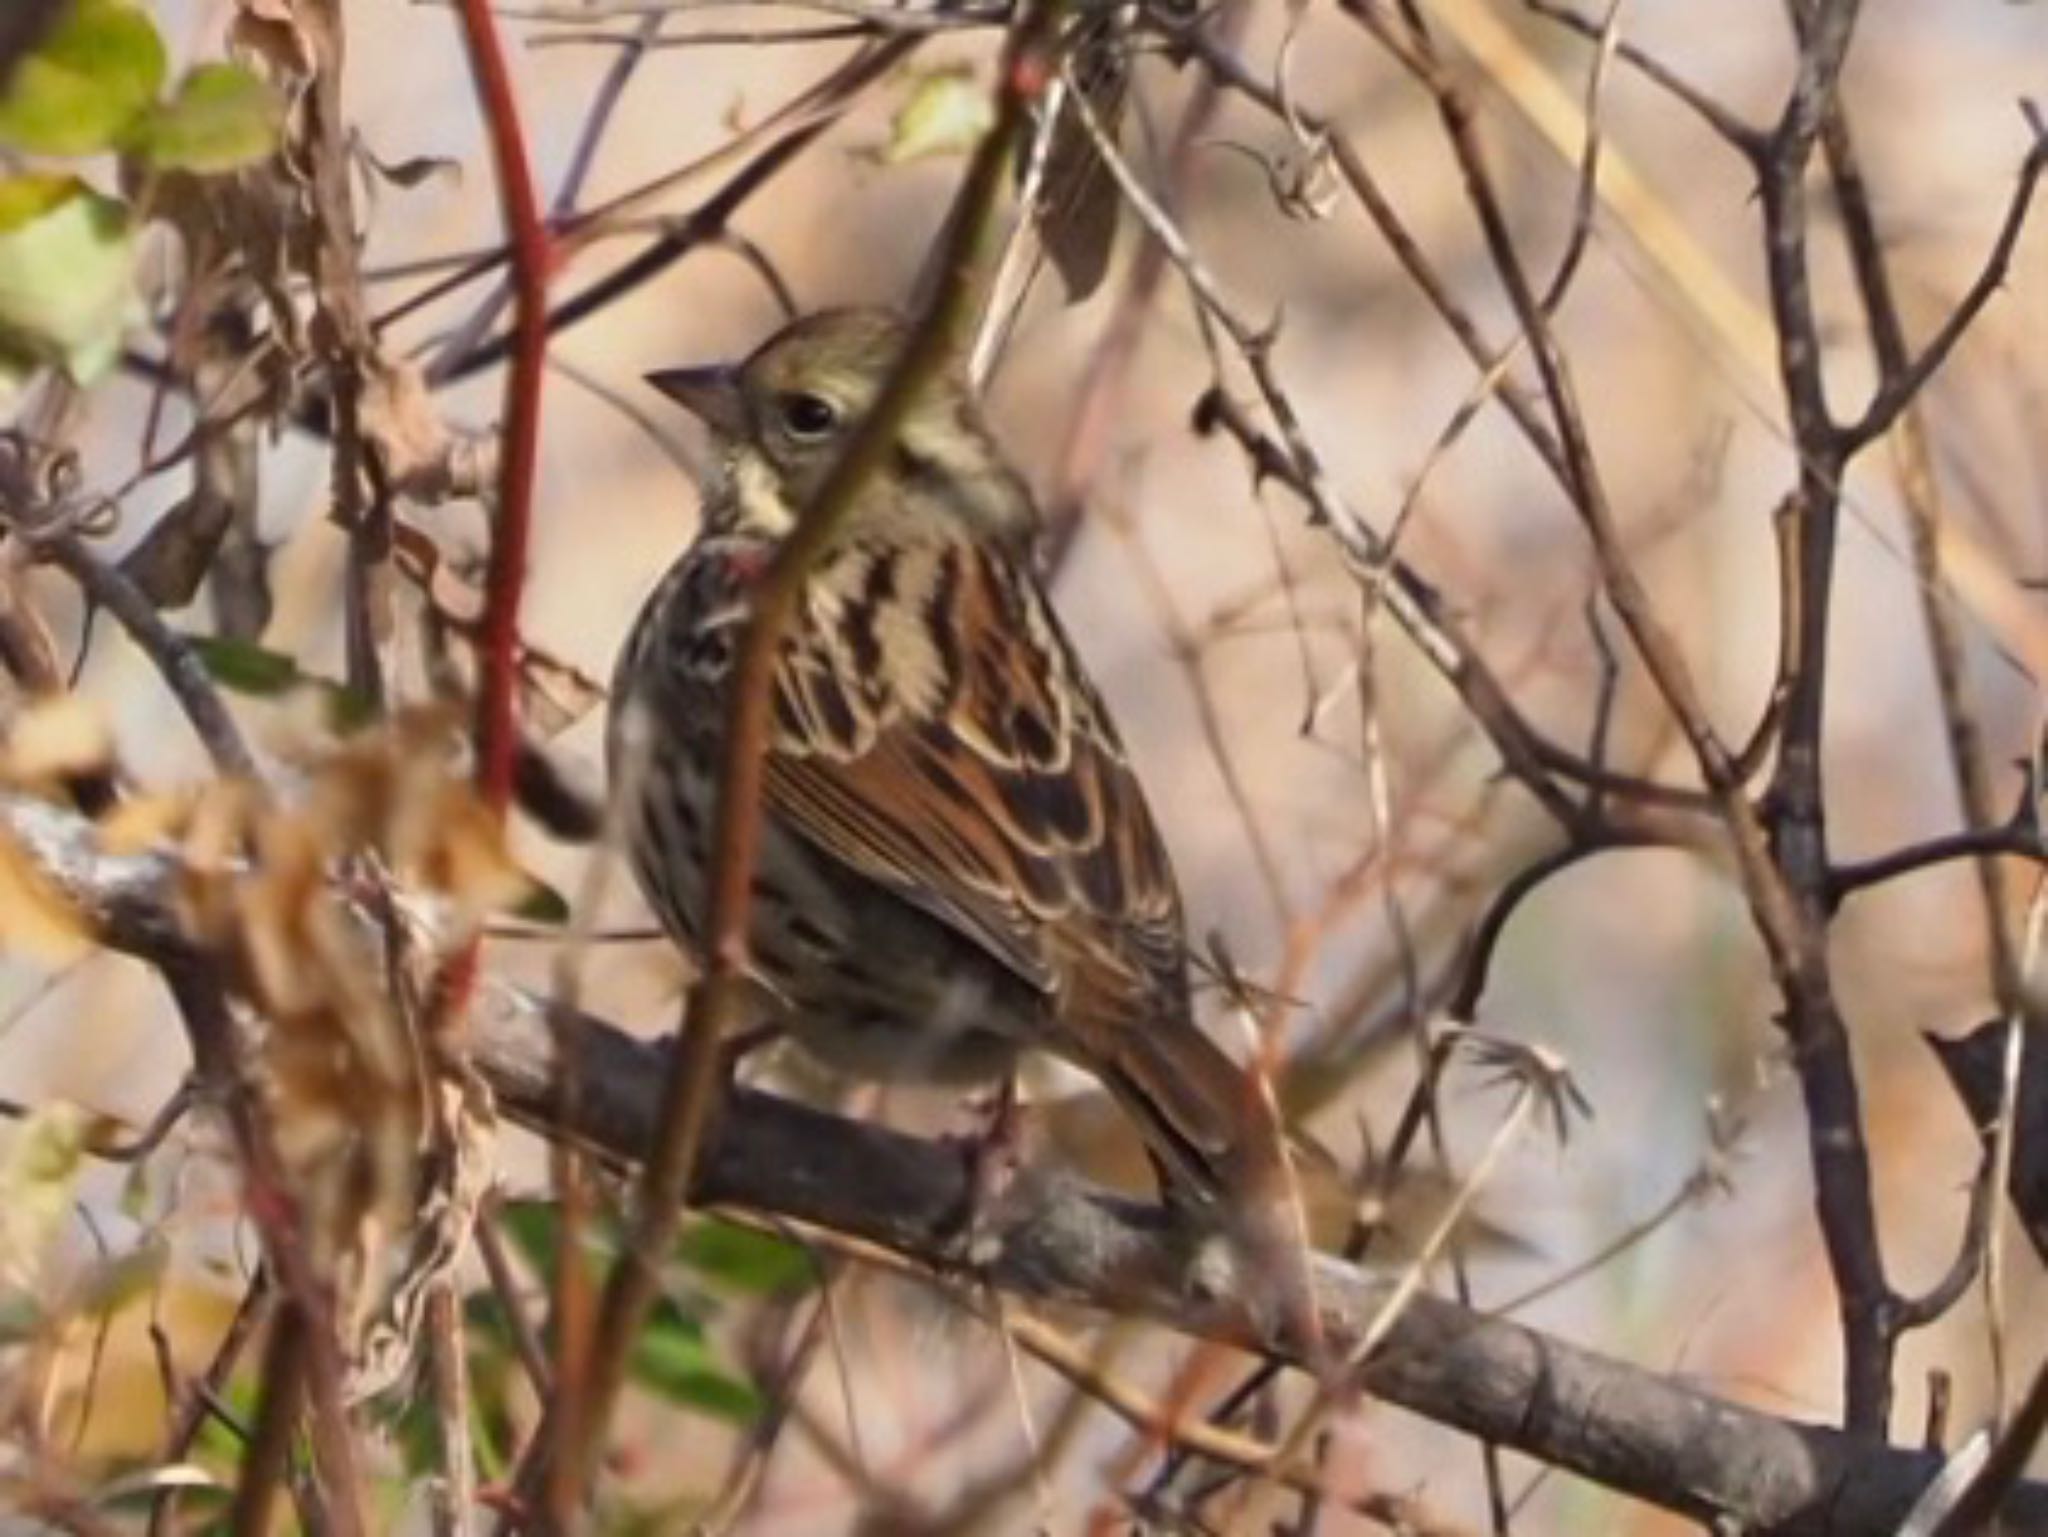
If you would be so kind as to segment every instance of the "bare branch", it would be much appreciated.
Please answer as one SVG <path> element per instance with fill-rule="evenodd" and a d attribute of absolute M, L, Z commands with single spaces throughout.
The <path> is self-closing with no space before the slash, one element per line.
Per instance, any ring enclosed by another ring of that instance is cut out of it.
<path fill-rule="evenodd" d="M 1410 1298 L 1364 1374 L 1374 1395 L 1695 1518 L 1790 1534 L 1890 1534 L 1943 1464 L 1939 1454 L 1891 1449 L 1825 1428 L 1784 1421 L 1425 1293 Z M 970 1173 L 962 1160 L 915 1138 L 748 1090 L 735 1089 L 698 1172 L 695 1201 L 764 1211 L 881 1246 L 940 1272 L 966 1275 L 1020 1296 L 1146 1318 L 1172 1329 L 1244 1348 L 1256 1337 L 1257 1321 L 1171 1228 L 1159 1210 L 1111 1197 L 1054 1171 L 1025 1178 L 976 1226 L 971 1263 L 958 1214 L 968 1209 Z M 508 1113 L 552 1136 L 571 1136 L 623 1167 L 647 1144 L 657 1119 L 661 1050 L 584 1016 L 548 1020 L 545 1004 L 501 988 L 478 1000 L 474 1058 Z M 82 818 L 21 796 L 0 794 L 0 823 L 117 948 L 153 961 L 187 953 L 170 912 L 176 869 L 166 856 L 105 856 Z M 1398 1283 L 1325 1257 L 1316 1261 L 1325 1332 L 1335 1348 L 1356 1347 Z M 2048 1523 L 2048 1486 L 2020 1482 L 2004 1493 L 2004 1516 L 2019 1528 Z M 558 1030 L 574 1045 L 581 1084 L 574 1122 L 562 1121 L 553 1045 Z"/>
<path fill-rule="evenodd" d="M 1850 455 L 1887 431 L 1921 392 L 1995 294 L 2002 289 L 2044 169 L 2048 169 L 2048 133 L 2031 113 L 2028 120 L 2034 134 L 2018 176 L 2003 222 L 1984 265 L 1947 318 L 1919 354 L 1901 364 L 1887 363 L 1883 380 L 1860 419 L 1839 429 L 1842 452 Z"/>

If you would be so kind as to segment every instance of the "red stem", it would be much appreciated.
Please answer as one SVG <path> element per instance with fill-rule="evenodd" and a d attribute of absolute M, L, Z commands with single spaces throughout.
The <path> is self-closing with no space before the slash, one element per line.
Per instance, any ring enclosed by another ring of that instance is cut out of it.
<path fill-rule="evenodd" d="M 513 298 L 513 337 L 506 389 L 497 515 L 488 574 L 475 731 L 477 784 L 488 806 L 502 817 L 509 804 L 513 780 L 519 607 L 527 566 L 544 368 L 546 291 L 552 252 L 526 152 L 523 132 L 501 41 L 488 0 L 458 0 L 465 43 L 492 150 L 501 210 L 508 237 Z"/>

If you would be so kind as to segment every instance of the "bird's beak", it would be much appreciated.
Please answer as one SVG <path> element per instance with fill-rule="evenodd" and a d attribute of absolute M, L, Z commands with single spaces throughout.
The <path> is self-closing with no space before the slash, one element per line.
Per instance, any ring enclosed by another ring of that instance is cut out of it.
<path fill-rule="evenodd" d="M 645 376 L 648 383 L 695 415 L 715 432 L 730 438 L 745 437 L 747 427 L 744 399 L 740 389 L 738 371 L 730 365 L 656 371 Z"/>

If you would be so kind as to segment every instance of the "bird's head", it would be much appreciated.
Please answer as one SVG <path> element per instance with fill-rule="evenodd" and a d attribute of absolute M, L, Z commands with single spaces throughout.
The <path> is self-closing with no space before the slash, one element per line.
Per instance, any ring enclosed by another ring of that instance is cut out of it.
<path fill-rule="evenodd" d="M 781 539 L 793 526 L 890 377 L 908 336 L 900 316 L 881 307 L 823 310 L 790 323 L 740 363 L 656 372 L 648 381 L 706 423 L 717 444 L 725 486 L 706 503 L 713 530 Z M 968 532 L 1010 537 L 1027 533 L 1033 520 L 1027 493 L 990 437 L 965 381 L 947 369 L 924 385 L 903 416 L 894 445 L 871 474 L 848 520 L 849 531 L 881 518 L 955 516 L 969 525 Z"/>

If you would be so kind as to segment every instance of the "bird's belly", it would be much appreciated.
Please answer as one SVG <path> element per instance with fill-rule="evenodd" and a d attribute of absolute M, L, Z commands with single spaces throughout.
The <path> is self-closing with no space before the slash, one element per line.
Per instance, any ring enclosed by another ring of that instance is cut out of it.
<path fill-rule="evenodd" d="M 1021 1046 L 1043 1034 L 1044 1000 L 993 958 L 908 902 L 847 873 L 770 817 L 763 823 L 750 921 L 750 951 L 762 1016 L 786 1027 L 801 1047 L 832 1069 L 865 1079 L 943 1084 L 985 1082 L 1010 1069 Z M 671 766 L 661 776 L 667 796 L 641 800 L 629 834 L 640 883 L 669 933 L 702 960 L 711 787 Z"/>
<path fill-rule="evenodd" d="M 758 972 L 795 1040 L 826 1065 L 859 1077 L 885 1081 L 947 1083 L 987 1081 L 1010 1069 L 1023 1043 L 1037 1035 L 1038 999 L 1001 965 L 910 904 L 869 885 L 850 891 L 834 866 L 820 862 L 796 839 L 771 826 L 762 852 L 787 870 L 810 866 L 798 880 L 764 881 L 757 888 L 753 951 Z"/>
<path fill-rule="evenodd" d="M 1013 1068 L 1020 1050 L 1014 1041 L 977 1029 L 945 1037 L 904 1024 L 899 1016 L 832 1016 L 806 1011 L 789 1016 L 790 1035 L 809 1054 L 829 1069 L 869 1081 L 946 1085 L 986 1084 Z"/>

